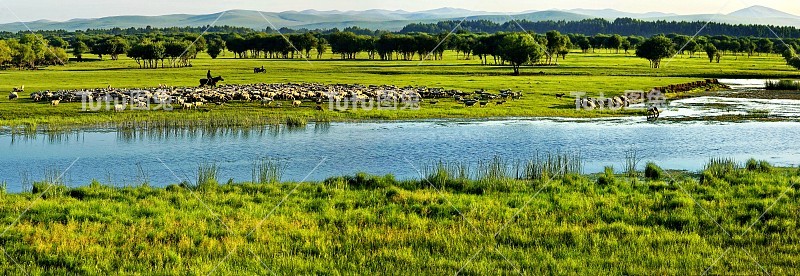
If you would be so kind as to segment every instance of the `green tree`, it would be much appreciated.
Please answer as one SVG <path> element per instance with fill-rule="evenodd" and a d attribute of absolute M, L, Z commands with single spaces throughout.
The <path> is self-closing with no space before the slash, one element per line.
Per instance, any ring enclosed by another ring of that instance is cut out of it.
<path fill-rule="evenodd" d="M 800 70 L 800 57 L 796 56 L 789 60 L 789 65 L 799 70 Z"/>
<path fill-rule="evenodd" d="M 770 54 L 773 50 L 774 44 L 771 40 L 764 38 L 759 40 L 756 44 L 757 50 L 760 53 Z"/>
<path fill-rule="evenodd" d="M 718 54 L 718 49 L 712 43 L 708 43 L 705 48 L 705 52 L 706 52 L 708 57 L 710 61 L 710 63 L 713 63 L 714 57 L 715 59 L 717 52 Z"/>
<path fill-rule="evenodd" d="M 316 46 L 317 55 L 317 59 L 322 59 L 323 55 L 328 49 L 328 47 L 329 45 L 327 40 L 323 38 L 320 38 Z"/>
<path fill-rule="evenodd" d="M 226 46 L 225 41 L 219 38 L 214 38 L 209 41 L 206 52 L 213 58 L 211 59 L 216 59 L 219 55 L 219 54 L 223 52 Z"/>
<path fill-rule="evenodd" d="M 544 54 L 542 49 L 533 38 L 530 34 L 526 34 L 515 33 L 504 36 L 499 45 L 501 56 L 502 59 L 511 63 L 514 71 L 514 75 L 519 75 L 520 67 L 524 64 L 529 63 L 533 63 L 541 59 Z"/>
<path fill-rule="evenodd" d="M 623 43 L 623 39 L 620 35 L 616 34 L 614 35 L 609 37 L 606 41 L 607 48 L 611 49 L 615 49 L 617 54 L 619 53 L 619 49 L 622 47 Z"/>
<path fill-rule="evenodd" d="M 44 62 L 45 64 L 54 65 L 64 65 L 64 63 L 68 60 L 68 56 L 67 52 L 63 48 L 57 47 L 51 47 L 45 54 Z"/>
<path fill-rule="evenodd" d="M 34 52 L 29 44 L 16 43 L 15 47 L 12 51 L 12 62 L 18 66 L 16 67 L 20 68 L 26 67 L 31 68 L 35 66 L 36 57 Z"/>
<path fill-rule="evenodd" d="M 4 65 L 12 61 L 12 50 L 7 41 L 4 40 L 0 40 L 0 66 Z"/>
<path fill-rule="evenodd" d="M 655 36 L 645 41 L 642 45 L 637 48 L 636 54 L 638 57 L 647 59 L 650 63 L 651 68 L 660 68 L 661 62 L 663 59 L 674 55 L 676 52 L 674 45 L 670 39 L 662 35 Z"/>
<path fill-rule="evenodd" d="M 82 59 L 83 55 L 89 52 L 89 47 L 82 41 L 79 40 L 72 44 L 72 54 L 79 60 L 77 61 L 82 61 Z"/>
<path fill-rule="evenodd" d="M 578 38 L 577 43 L 583 53 L 587 53 L 588 51 L 591 47 L 591 43 L 588 37 L 582 36 L 583 37 Z"/>

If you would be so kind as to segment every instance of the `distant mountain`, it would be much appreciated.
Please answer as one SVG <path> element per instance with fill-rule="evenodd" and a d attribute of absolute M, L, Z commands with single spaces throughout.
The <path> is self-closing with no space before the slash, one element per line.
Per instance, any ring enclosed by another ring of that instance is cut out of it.
<path fill-rule="evenodd" d="M 800 19 L 800 17 L 774 9 L 762 6 L 754 6 L 747 8 L 728 14 L 730 16 L 745 18 L 789 18 Z"/>
<path fill-rule="evenodd" d="M 86 19 L 74 19 L 62 22 L 44 20 L 22 23 L 0 24 L 0 31 L 18 31 L 27 30 L 26 26 L 34 30 L 76 30 L 138 27 L 143 28 L 148 26 L 161 28 L 165 27 L 204 26 L 211 24 L 218 19 L 215 25 L 226 25 L 251 28 L 261 30 L 271 27 L 278 27 L 320 29 L 343 28 L 353 26 L 358 26 L 363 28 L 396 31 L 411 23 L 431 23 L 448 20 L 459 21 L 466 17 L 470 20 L 488 20 L 499 23 L 514 20 L 540 21 L 553 20 L 574 21 L 593 18 L 601 18 L 612 20 L 625 17 L 646 20 L 691 21 L 712 21 L 736 24 L 765 24 L 800 27 L 800 16 L 761 6 L 754 6 L 725 15 L 702 14 L 696 15 L 681 15 L 655 12 L 645 13 L 630 13 L 610 9 L 596 10 L 582 9 L 564 10 L 530 11 L 519 13 L 486 12 L 454 8 L 444 8 L 415 12 L 399 10 L 384 10 L 378 9 L 359 11 L 319 11 L 315 10 L 272 12 L 261 12 L 250 10 L 233 10 L 217 13 L 201 15 L 178 14 L 155 16 L 120 16 Z"/>
<path fill-rule="evenodd" d="M 631 18 L 644 19 L 648 18 L 659 17 L 675 16 L 678 14 L 664 13 L 659 12 L 639 13 L 633 13 L 623 12 L 611 9 L 594 10 L 584 9 L 573 9 L 565 11 L 568 12 L 590 16 L 594 18 L 601 18 L 608 19 L 612 20 L 618 18 Z"/>

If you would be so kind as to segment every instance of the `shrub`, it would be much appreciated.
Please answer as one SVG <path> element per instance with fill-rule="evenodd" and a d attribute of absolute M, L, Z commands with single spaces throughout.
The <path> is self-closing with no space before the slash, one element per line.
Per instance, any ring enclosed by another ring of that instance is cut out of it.
<path fill-rule="evenodd" d="M 761 172 L 768 173 L 773 171 L 773 166 L 769 163 L 767 161 L 761 160 L 763 161 L 758 161 L 755 159 L 749 159 L 746 164 L 746 168 L 748 171 L 755 172 Z"/>
<path fill-rule="evenodd" d="M 657 165 L 653 162 L 648 162 L 646 165 L 644 173 L 646 178 L 647 178 L 651 180 L 658 180 L 662 178 L 664 173 L 662 169 Z"/>
<path fill-rule="evenodd" d="M 604 173 L 598 178 L 597 183 L 602 186 L 606 186 L 614 184 L 615 180 L 614 169 L 612 166 L 608 166 L 604 168 Z"/>

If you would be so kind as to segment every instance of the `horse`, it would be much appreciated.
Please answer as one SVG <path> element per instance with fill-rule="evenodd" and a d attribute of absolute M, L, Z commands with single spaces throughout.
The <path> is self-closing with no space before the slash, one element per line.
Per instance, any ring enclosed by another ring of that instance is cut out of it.
<path fill-rule="evenodd" d="M 261 68 L 256 67 L 256 68 L 253 69 L 254 73 L 266 73 L 266 69 L 262 66 Z"/>
<path fill-rule="evenodd" d="M 210 79 L 200 79 L 200 85 L 199 87 L 207 86 L 216 87 L 217 83 L 224 80 L 221 76 L 217 76 Z"/>

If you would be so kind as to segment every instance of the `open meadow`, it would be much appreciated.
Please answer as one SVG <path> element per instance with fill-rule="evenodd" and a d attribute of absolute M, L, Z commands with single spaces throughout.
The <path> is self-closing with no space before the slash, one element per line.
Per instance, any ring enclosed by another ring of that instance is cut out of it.
<path fill-rule="evenodd" d="M 798 78 L 800 72 L 786 65 L 781 56 L 725 56 L 720 64 L 710 62 L 699 54 L 692 58 L 687 55 L 679 55 L 659 69 L 650 69 L 646 60 L 622 53 L 614 54 L 599 49 L 596 53 L 574 52 L 556 66 L 523 67 L 521 76 L 512 76 L 510 66 L 482 65 L 479 59 L 465 60 L 457 58 L 455 52 L 447 52 L 443 60 L 408 61 L 340 60 L 334 55 L 325 55 L 323 59 L 268 60 L 264 59 L 237 59 L 230 53 L 215 60 L 201 53 L 190 68 L 141 69 L 131 59 L 73 62 L 66 66 L 53 66 L 33 71 L 8 70 L 0 72 L 0 90 L 7 90 L 24 85 L 25 91 L 18 100 L 0 99 L 0 126 L 34 126 L 48 125 L 52 128 L 99 125 L 103 123 L 148 122 L 187 124 L 194 122 L 215 122 L 219 125 L 256 125 L 271 122 L 283 122 L 287 116 L 319 121 L 382 120 L 444 118 L 533 117 L 595 117 L 644 115 L 643 110 L 618 110 L 576 111 L 571 92 L 586 92 L 588 96 L 616 96 L 627 90 L 649 90 L 653 87 L 684 83 L 712 78 Z M 312 103 L 293 109 L 288 103 L 282 108 L 261 108 L 258 103 L 232 102 L 228 105 L 207 107 L 200 110 L 148 111 L 131 111 L 115 114 L 111 111 L 81 112 L 81 103 L 64 103 L 54 108 L 47 103 L 32 103 L 27 95 L 34 91 L 70 89 L 157 87 L 160 83 L 170 86 L 197 86 L 199 78 L 204 78 L 206 70 L 211 70 L 213 75 L 225 77 L 223 84 L 279 83 L 304 83 L 382 85 L 441 87 L 471 92 L 482 88 L 493 93 L 505 89 L 524 92 L 523 98 L 504 105 L 485 108 L 468 108 L 454 101 L 444 100 L 435 105 L 423 101 L 420 110 L 357 110 L 316 112 Z M 266 67 L 267 74 L 254 74 L 252 68 Z M 556 99 L 555 94 L 567 94 L 564 99 Z"/>

